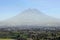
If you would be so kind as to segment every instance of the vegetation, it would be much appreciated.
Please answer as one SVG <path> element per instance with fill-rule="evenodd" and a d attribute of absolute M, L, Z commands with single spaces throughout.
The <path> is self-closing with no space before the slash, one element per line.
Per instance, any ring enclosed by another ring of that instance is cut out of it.
<path fill-rule="evenodd" d="M 38 29 L 29 30 L 27 29 L 28 30 L 23 30 L 11 31 L 6 30 L 8 31 L 3 30 L 5 31 L 0 31 L 0 40 L 4 39 L 8 40 L 9 39 L 13 40 L 11 39 L 23 40 L 59 40 L 60 38 L 60 31 L 58 30 L 59 31 L 55 30 L 45 30 L 41 31 Z"/>
<path fill-rule="evenodd" d="M 15 40 L 13 39 L 0 39 L 1 40 Z"/>

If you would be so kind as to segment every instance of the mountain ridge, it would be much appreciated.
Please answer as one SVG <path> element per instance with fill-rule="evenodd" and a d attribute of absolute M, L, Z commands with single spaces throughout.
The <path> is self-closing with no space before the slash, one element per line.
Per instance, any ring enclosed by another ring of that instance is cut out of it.
<path fill-rule="evenodd" d="M 9 19 L 2 22 L 0 22 L 0 25 L 13 25 L 11 26 L 16 25 L 14 26 L 19 25 L 57 25 L 55 24 L 60 25 L 60 20 L 58 19 L 53 18 L 49 16 L 48 16 L 36 9 L 28 9 L 19 14 Z"/>

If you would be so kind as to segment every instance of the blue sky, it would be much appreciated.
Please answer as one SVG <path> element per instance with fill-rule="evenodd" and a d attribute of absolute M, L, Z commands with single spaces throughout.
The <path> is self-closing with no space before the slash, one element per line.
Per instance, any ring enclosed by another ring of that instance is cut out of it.
<path fill-rule="evenodd" d="M 0 0 L 0 20 L 5 20 L 14 16 L 20 13 L 24 10 L 30 8 L 35 8 L 47 15 L 57 18 L 60 18 L 60 0 Z"/>

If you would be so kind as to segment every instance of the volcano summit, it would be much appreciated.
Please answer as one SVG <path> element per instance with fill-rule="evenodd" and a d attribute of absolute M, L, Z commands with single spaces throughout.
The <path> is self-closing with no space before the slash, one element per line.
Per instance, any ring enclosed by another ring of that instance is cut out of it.
<path fill-rule="evenodd" d="M 11 26 L 15 26 L 20 25 L 18 26 L 25 25 L 32 25 L 45 26 L 55 26 L 60 25 L 60 19 L 58 19 L 48 16 L 36 9 L 28 9 L 15 16 L 9 19 L 2 22 L 0 22 L 1 27 L 2 25 L 9 26 L 10 25 Z"/>

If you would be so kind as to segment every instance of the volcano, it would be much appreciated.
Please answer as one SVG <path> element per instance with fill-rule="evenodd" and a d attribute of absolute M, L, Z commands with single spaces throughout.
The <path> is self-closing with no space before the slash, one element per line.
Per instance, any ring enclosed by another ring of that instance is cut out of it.
<path fill-rule="evenodd" d="M 57 19 L 44 14 L 45 13 L 43 13 L 36 9 L 29 9 L 25 10 L 19 14 L 13 17 L 2 22 L 0 22 L 0 25 L 4 25 L 8 26 L 6 25 L 15 26 L 20 25 L 18 26 L 23 25 L 33 25 L 46 26 L 53 26 L 54 25 L 55 26 L 60 25 L 60 19 Z"/>

